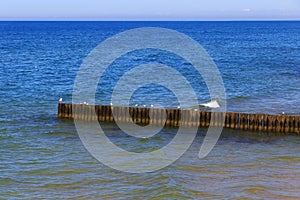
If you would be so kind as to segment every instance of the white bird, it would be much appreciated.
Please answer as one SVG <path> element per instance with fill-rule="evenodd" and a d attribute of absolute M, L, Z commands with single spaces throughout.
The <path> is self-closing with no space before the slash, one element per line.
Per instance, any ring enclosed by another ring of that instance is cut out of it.
<path fill-rule="evenodd" d="M 147 105 L 143 105 L 144 109 L 146 106 Z"/>
<path fill-rule="evenodd" d="M 282 115 L 286 114 L 284 113 L 286 112 L 282 112 Z"/>
<path fill-rule="evenodd" d="M 152 108 L 155 106 L 152 104 L 149 106 Z"/>
<path fill-rule="evenodd" d="M 112 106 L 113 105 L 111 101 L 110 105 Z"/>
<path fill-rule="evenodd" d="M 219 108 L 220 106 L 216 100 L 213 100 L 207 103 L 201 104 L 199 105 L 210 108 Z"/>
<path fill-rule="evenodd" d="M 177 106 L 178 109 L 180 109 L 180 106 Z"/>
<path fill-rule="evenodd" d="M 82 103 L 86 105 L 87 103 L 88 102 L 84 102 Z"/>
<path fill-rule="evenodd" d="M 139 105 L 140 104 L 135 104 L 135 107 L 138 107 Z"/>
<path fill-rule="evenodd" d="M 60 97 L 59 102 L 62 102 L 64 100 L 61 98 Z"/>

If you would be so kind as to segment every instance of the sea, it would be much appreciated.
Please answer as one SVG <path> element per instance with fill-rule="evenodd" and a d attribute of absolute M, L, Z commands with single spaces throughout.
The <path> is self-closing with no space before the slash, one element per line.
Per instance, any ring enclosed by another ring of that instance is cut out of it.
<path fill-rule="evenodd" d="M 128 173 L 116 170 L 99 162 L 85 148 L 71 119 L 58 119 L 57 110 L 60 97 L 64 102 L 71 103 L 75 79 L 85 59 L 97 45 L 119 33 L 136 28 L 153 27 L 170 29 L 186 35 L 201 45 L 215 63 L 223 82 L 226 96 L 226 110 L 234 112 L 300 115 L 300 21 L 207 21 L 203 22 L 191 21 L 151 22 L 133 21 L 111 22 L 59 21 L 0 21 L 0 199 L 295 199 L 300 198 L 300 135 L 263 133 L 224 129 L 218 142 L 212 151 L 204 159 L 197 156 L 207 129 L 200 129 L 192 145 L 180 158 L 170 165 L 157 171 L 145 173 Z M 146 49 L 128 53 L 109 65 L 96 89 L 95 104 L 109 105 L 115 85 L 125 73 L 139 65 L 153 62 L 168 65 L 179 71 L 193 87 L 199 104 L 209 102 L 211 97 L 204 80 L 197 76 L 191 64 L 182 58 L 164 51 L 153 49 Z M 177 129 L 165 128 L 156 136 L 146 139 L 130 140 L 131 136 L 121 134 L 116 124 L 101 123 L 111 140 L 135 152 L 150 151 L 168 144 L 176 134 Z M 128 101 L 131 106 L 143 106 L 158 105 L 171 108 L 180 105 L 176 95 L 169 89 L 161 86 L 148 84 L 136 90 Z M 166 81 L 173 78 L 166 76 Z"/>

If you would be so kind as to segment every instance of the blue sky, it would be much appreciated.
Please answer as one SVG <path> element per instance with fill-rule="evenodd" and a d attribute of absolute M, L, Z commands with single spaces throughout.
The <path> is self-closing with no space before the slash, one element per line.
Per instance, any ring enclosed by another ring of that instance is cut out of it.
<path fill-rule="evenodd" d="M 30 20 L 34 19 L 39 20 L 240 20 L 263 19 L 269 20 L 276 19 L 296 19 L 300 20 L 300 0 L 0 0 L 0 20 Z"/>

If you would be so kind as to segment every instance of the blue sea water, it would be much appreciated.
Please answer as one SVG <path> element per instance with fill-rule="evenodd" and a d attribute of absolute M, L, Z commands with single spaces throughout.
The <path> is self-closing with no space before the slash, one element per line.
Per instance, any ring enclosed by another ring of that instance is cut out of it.
<path fill-rule="evenodd" d="M 213 59 L 222 75 L 227 97 L 227 111 L 233 111 L 255 113 L 285 113 L 300 116 L 300 21 L 288 21 L 258 22 L 248 21 L 246 22 L 0 22 L 0 193 L 3 198 L 104 198 L 181 198 L 235 198 L 239 197 L 260 198 L 286 198 L 300 196 L 299 138 L 291 136 L 287 137 L 272 137 L 270 142 L 242 138 L 242 142 L 234 136 L 222 139 L 216 148 L 206 160 L 198 161 L 193 157 L 199 146 L 195 144 L 185 156 L 170 167 L 152 174 L 136 175 L 125 175 L 115 171 L 97 162 L 82 146 L 72 122 L 68 120 L 58 120 L 56 116 L 58 99 L 62 97 L 66 102 L 71 102 L 74 80 L 83 60 L 99 43 L 116 34 L 129 29 L 141 27 L 162 27 L 176 30 L 187 35 L 201 44 Z M 209 101 L 210 97 L 204 82 L 193 82 L 193 71 L 187 62 L 171 58 L 159 51 L 147 52 L 134 53 L 112 65 L 112 73 L 107 72 L 108 78 L 99 83 L 96 102 L 100 104 L 109 104 L 111 91 L 124 69 L 142 63 L 153 61 L 165 63 L 175 67 L 182 67 L 183 72 L 193 84 L 200 104 Z M 138 91 L 131 103 L 136 103 L 149 105 L 155 102 L 171 108 L 178 105 L 174 94 L 163 88 L 145 88 Z M 108 124 L 106 129 L 117 135 L 117 130 Z M 165 139 L 155 138 L 159 143 Z M 142 142 L 142 146 L 152 145 Z"/>

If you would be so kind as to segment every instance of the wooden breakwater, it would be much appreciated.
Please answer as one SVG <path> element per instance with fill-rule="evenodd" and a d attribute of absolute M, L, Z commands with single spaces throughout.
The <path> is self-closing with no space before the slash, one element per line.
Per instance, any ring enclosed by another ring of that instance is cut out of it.
<path fill-rule="evenodd" d="M 197 110 L 168 109 L 154 108 L 121 107 L 117 106 L 92 105 L 59 103 L 58 108 L 58 118 L 69 118 L 85 120 L 96 120 L 104 122 L 114 122 L 118 119 L 118 122 L 128 122 L 132 121 L 141 124 L 149 124 L 151 119 L 151 123 L 159 125 L 163 125 L 167 127 L 190 126 L 207 127 L 211 125 L 214 126 L 222 126 L 226 128 L 253 131 L 279 133 L 293 133 L 300 134 L 300 116 L 279 115 L 261 114 L 252 114 L 228 112 L 224 113 L 220 112 L 213 112 Z M 129 112 L 129 116 L 125 114 Z"/>

